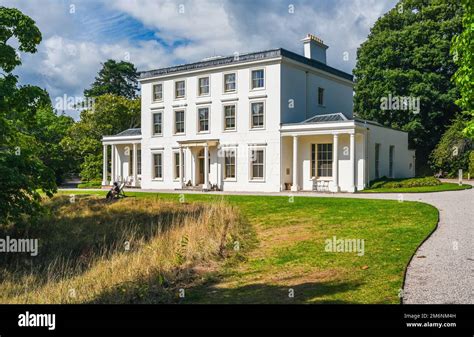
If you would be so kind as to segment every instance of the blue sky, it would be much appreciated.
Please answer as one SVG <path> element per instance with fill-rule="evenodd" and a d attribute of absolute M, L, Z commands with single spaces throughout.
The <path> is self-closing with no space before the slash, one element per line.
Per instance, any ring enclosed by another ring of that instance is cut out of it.
<path fill-rule="evenodd" d="M 327 53 L 328 64 L 350 73 L 355 65 L 357 48 L 367 38 L 370 28 L 378 18 L 396 5 L 397 0 L 290 0 L 286 1 L 250 0 L 103 0 L 0 0 L 0 5 L 18 8 L 35 20 L 43 35 L 43 39 L 36 54 L 31 55 L 25 54 L 21 55 L 23 63 L 15 72 L 20 78 L 20 83 L 31 83 L 47 89 L 53 99 L 66 95 L 81 97 L 84 89 L 89 87 L 100 68 L 100 63 L 110 58 L 118 60 L 128 60 L 136 65 L 139 71 L 196 61 L 215 55 L 228 55 L 281 47 L 300 53 L 303 49 L 300 41 L 308 32 L 317 35 L 329 46 Z M 345 51 L 349 56 L 348 60 L 343 59 Z M 69 111 L 72 116 L 77 118 L 77 114 Z"/>

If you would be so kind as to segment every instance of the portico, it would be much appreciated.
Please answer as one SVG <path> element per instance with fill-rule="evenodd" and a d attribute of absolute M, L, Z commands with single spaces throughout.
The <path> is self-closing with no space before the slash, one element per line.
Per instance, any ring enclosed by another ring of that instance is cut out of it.
<path fill-rule="evenodd" d="M 128 129 L 116 135 L 110 136 L 104 136 L 102 140 L 103 150 L 103 173 L 102 186 L 112 185 L 115 182 L 124 183 L 128 186 L 135 187 L 140 187 L 141 173 L 141 134 L 140 129 Z"/>
<path fill-rule="evenodd" d="M 179 180 L 181 188 L 186 188 L 189 181 L 192 186 L 201 186 L 202 190 L 210 190 L 213 184 L 218 185 L 218 176 L 213 179 L 211 177 L 211 151 L 213 154 L 213 162 L 219 167 L 218 150 L 219 141 L 216 139 L 207 139 L 205 140 L 194 140 L 178 141 L 179 147 L 178 149 L 179 153 Z M 184 158 L 186 157 L 191 158 L 191 163 L 187 164 Z M 188 176 L 189 176 L 188 182 L 185 181 L 186 172 L 189 172 Z M 187 151 L 189 155 L 185 155 Z"/>
<path fill-rule="evenodd" d="M 301 191 L 316 190 L 332 192 L 352 192 L 363 189 L 367 184 L 367 168 L 366 162 L 367 146 L 367 129 L 352 120 L 345 120 L 328 122 L 311 119 L 302 123 L 286 124 L 281 126 L 282 146 L 282 190 L 291 185 L 291 191 Z"/>

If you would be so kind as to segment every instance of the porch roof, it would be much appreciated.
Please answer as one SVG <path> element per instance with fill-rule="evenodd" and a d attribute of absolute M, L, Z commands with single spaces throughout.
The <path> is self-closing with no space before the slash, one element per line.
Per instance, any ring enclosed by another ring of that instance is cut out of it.
<path fill-rule="evenodd" d="M 118 133 L 119 134 L 103 136 L 102 141 L 103 144 L 111 144 L 134 143 L 140 143 L 142 137 L 141 136 L 141 129 L 139 128 L 132 128 L 125 130 Z"/>

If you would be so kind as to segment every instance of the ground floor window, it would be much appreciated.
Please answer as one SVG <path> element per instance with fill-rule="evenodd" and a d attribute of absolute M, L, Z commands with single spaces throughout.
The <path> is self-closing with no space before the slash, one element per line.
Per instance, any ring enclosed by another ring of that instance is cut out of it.
<path fill-rule="evenodd" d="M 263 149 L 252 149 L 251 152 L 250 161 L 251 165 L 250 170 L 251 177 L 249 177 L 253 180 L 263 180 L 264 178 L 264 171 L 265 169 L 264 164 L 265 154 Z"/>
<path fill-rule="evenodd" d="M 236 157 L 235 150 L 226 150 L 225 153 L 225 164 L 224 175 L 224 179 L 235 179 L 236 177 Z"/>
<path fill-rule="evenodd" d="M 380 144 L 376 143 L 375 146 L 375 177 L 376 179 L 380 178 L 379 165 L 380 159 L 379 161 L 380 153 Z"/>
<path fill-rule="evenodd" d="M 332 177 L 333 155 L 333 144 L 329 143 L 325 144 L 311 144 L 311 177 Z"/>
<path fill-rule="evenodd" d="M 141 169 L 141 149 L 137 149 L 137 175 L 141 175 L 142 174 Z"/>
<path fill-rule="evenodd" d="M 180 177 L 180 157 L 179 152 L 175 152 L 174 155 L 174 166 L 175 168 L 174 173 L 174 177 L 175 179 L 179 179 Z M 184 155 L 183 153 L 183 167 L 184 165 Z M 184 167 L 183 170 L 184 172 Z"/>
<path fill-rule="evenodd" d="M 389 151 L 389 174 L 390 178 L 394 178 L 393 166 L 394 164 L 394 146 L 390 146 Z"/>
<path fill-rule="evenodd" d="M 153 156 L 153 178 L 156 179 L 162 179 L 163 177 L 163 168 L 162 153 L 154 153 Z"/>

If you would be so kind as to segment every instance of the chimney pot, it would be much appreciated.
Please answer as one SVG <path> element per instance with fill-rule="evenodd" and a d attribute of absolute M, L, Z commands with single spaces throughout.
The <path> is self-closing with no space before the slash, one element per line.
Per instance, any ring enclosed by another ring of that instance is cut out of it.
<path fill-rule="evenodd" d="M 312 59 L 326 64 L 326 49 L 329 47 L 322 41 L 323 40 L 312 34 L 308 34 L 305 38 L 301 40 L 304 46 L 304 56 L 310 59 Z"/>

